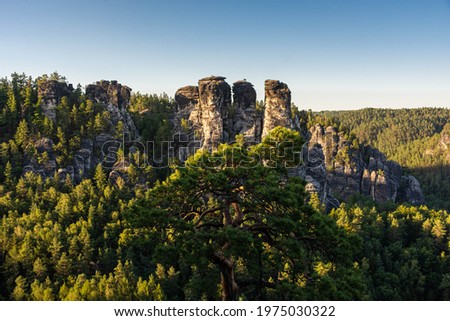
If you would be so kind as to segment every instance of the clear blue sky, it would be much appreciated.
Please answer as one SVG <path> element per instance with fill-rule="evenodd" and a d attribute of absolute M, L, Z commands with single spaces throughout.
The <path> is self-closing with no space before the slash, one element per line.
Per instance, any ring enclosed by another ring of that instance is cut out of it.
<path fill-rule="evenodd" d="M 245 78 L 253 83 L 258 93 L 258 99 L 263 99 L 263 83 L 265 79 L 279 79 L 288 84 L 293 94 L 293 101 L 301 108 L 323 109 L 377 107 L 450 106 L 450 0 L 323 0 L 233 1 L 221 0 L 181 1 L 167 0 L 126 1 L 122 0 L 86 1 L 42 0 L 38 1 L 0 0 L 0 76 L 9 76 L 12 71 L 24 72 L 35 77 L 55 70 L 67 77 L 70 83 L 86 85 L 100 79 L 115 79 L 143 93 L 155 93 L 166 92 L 172 96 L 177 88 L 189 84 L 195 84 L 199 78 L 213 74 L 225 76 L 230 83 Z"/>

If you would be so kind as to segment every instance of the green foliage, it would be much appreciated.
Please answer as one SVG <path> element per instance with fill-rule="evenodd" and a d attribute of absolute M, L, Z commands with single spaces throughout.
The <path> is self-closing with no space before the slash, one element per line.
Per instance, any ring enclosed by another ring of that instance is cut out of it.
<path fill-rule="evenodd" d="M 162 180 L 166 178 L 169 172 L 167 167 L 159 168 L 160 164 L 168 164 L 168 147 L 161 142 L 172 141 L 172 128 L 170 118 L 174 111 L 175 102 L 165 94 L 159 95 L 143 95 L 138 92 L 131 97 L 129 109 L 143 142 L 150 142 L 147 158 L 148 163 L 152 166 L 158 169 L 156 173 L 159 179 Z M 154 160 L 162 160 L 162 162 L 158 162 Z"/>
<path fill-rule="evenodd" d="M 187 160 L 186 167 L 179 168 L 164 182 L 148 192 L 146 199 L 137 202 L 128 210 L 127 218 L 137 231 L 150 229 L 151 237 L 161 238 L 154 251 L 155 261 L 174 268 L 173 274 L 178 274 L 181 282 L 180 292 L 175 295 L 191 299 L 275 299 L 319 298 L 325 294 L 325 288 L 316 288 L 322 277 L 313 267 L 317 259 L 333 263 L 337 271 L 349 269 L 351 274 L 359 272 L 353 270 L 353 264 L 343 252 L 350 250 L 343 233 L 326 214 L 315 211 L 303 201 L 306 197 L 302 180 L 287 176 L 276 167 L 265 166 L 253 152 L 261 152 L 262 145 L 250 151 L 238 145 L 221 145 L 216 153 L 200 151 Z M 329 298 L 361 298 L 360 287 L 353 288 L 352 293 L 345 292 L 330 294 Z M 287 137 L 296 138 L 298 134 L 288 130 L 275 129 L 273 137 Z M 327 274 L 328 283 L 342 282 L 343 272 Z"/>
<path fill-rule="evenodd" d="M 19 124 L 16 132 L 14 138 L 18 146 L 19 145 L 24 150 L 26 149 L 29 139 L 28 127 L 27 122 L 23 119 Z"/>
<path fill-rule="evenodd" d="M 358 257 L 359 265 L 365 276 L 365 282 L 368 288 L 369 298 L 375 300 L 440 300 L 446 297 L 447 282 L 446 278 L 449 268 L 448 256 L 450 251 L 447 228 L 450 221 L 450 217 L 447 212 L 431 210 L 424 206 L 419 207 L 405 206 L 401 205 L 391 211 L 380 211 L 373 207 L 346 206 L 344 203 L 340 208 L 333 210 L 331 216 L 335 218 L 338 224 L 343 227 L 350 233 L 357 235 L 362 238 L 364 246 L 360 252 L 353 254 Z"/>
<path fill-rule="evenodd" d="M 288 168 L 295 167 L 301 164 L 301 150 L 303 142 L 301 137 L 298 132 L 281 127 L 276 127 L 263 139 L 262 143 L 251 147 L 253 153 L 249 156 L 264 160 L 266 166 L 277 168 L 280 170 L 284 170 Z"/>
<path fill-rule="evenodd" d="M 369 108 L 355 111 L 327 111 L 311 114 L 308 121 L 308 126 L 312 126 L 318 123 L 324 125 L 332 125 L 340 130 L 344 130 L 351 139 L 354 148 L 360 144 L 370 145 L 377 148 L 384 153 L 391 159 L 398 162 L 411 174 L 418 179 L 425 194 L 428 205 L 434 208 L 450 210 L 450 167 L 450 150 L 443 141 L 450 132 L 450 109 L 444 108 L 390 109 L 380 109 Z"/>
<path fill-rule="evenodd" d="M 278 127 L 258 145 L 248 148 L 240 136 L 234 145 L 221 145 L 215 153 L 201 151 L 189 158 L 184 167 L 158 170 L 142 163 L 153 156 L 122 145 L 119 154 L 123 166 L 116 169 L 117 178 L 108 180 L 108 173 L 99 163 L 90 179 L 73 182 L 70 177 L 45 178 L 32 172 L 22 173 L 23 165 L 32 161 L 44 165 L 54 156 L 59 168 L 71 164 L 75 153 L 97 135 L 107 132 L 121 140 L 124 128 L 124 123 L 113 124 L 105 107 L 86 99 L 79 86 L 69 97 L 63 98 L 56 108 L 56 121 L 43 115 L 36 84 L 49 79 L 65 81 L 57 72 L 35 79 L 15 73 L 0 82 L 0 297 L 10 300 L 204 300 L 231 299 L 254 300 L 353 300 L 362 299 L 385 300 L 441 300 L 450 298 L 449 240 L 450 222 L 448 212 L 423 206 L 387 205 L 383 207 L 356 197 L 354 204 L 344 204 L 327 215 L 317 194 L 307 196 L 302 179 L 288 176 L 286 168 L 299 164 L 302 141 L 300 133 Z M 447 109 L 373 110 L 314 114 L 310 111 L 300 111 L 293 105 L 293 116 L 302 124 L 318 122 L 348 130 L 349 141 L 355 149 L 361 143 L 371 143 L 405 166 L 420 179 L 430 203 L 436 208 L 447 206 L 449 193 L 448 152 L 442 145 L 450 134 Z M 166 95 L 141 95 L 132 95 L 130 110 L 144 140 L 155 141 L 159 156 L 168 157 L 159 142 L 170 137 L 174 101 Z M 34 141 L 44 137 L 52 139 L 55 144 L 52 153 L 35 151 Z M 258 113 L 263 113 L 264 103 L 257 102 Z M 349 163 L 344 151 L 339 157 L 342 162 Z"/>
<path fill-rule="evenodd" d="M 134 113 L 134 119 L 137 127 L 144 141 L 153 141 L 157 142 L 169 139 L 170 135 L 169 115 L 173 112 L 174 105 L 174 101 L 164 94 L 159 96 L 157 95 L 143 95 L 139 93 L 133 95 L 130 102 L 130 111 Z"/>
<path fill-rule="evenodd" d="M 121 232 L 126 228 L 127 224 L 118 213 L 124 209 L 128 200 L 107 184 L 105 174 L 98 168 L 95 185 L 89 180 L 85 180 L 65 193 L 63 185 L 57 187 L 43 183 L 41 177 L 30 173 L 20 179 L 16 185 L 9 186 L 9 192 L 0 198 L 0 206 L 2 218 L 0 226 L 0 256 L 1 260 L 0 294 L 6 298 L 18 300 L 159 300 L 166 298 L 161 287 L 154 276 L 146 269 L 136 269 L 131 262 L 125 260 L 126 254 L 121 254 L 119 242 Z"/>

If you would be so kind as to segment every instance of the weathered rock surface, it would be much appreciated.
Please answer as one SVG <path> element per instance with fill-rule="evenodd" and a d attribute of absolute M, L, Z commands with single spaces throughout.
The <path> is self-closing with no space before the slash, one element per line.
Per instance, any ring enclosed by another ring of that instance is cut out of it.
<path fill-rule="evenodd" d="M 291 92 L 287 85 L 277 80 L 265 80 L 265 106 L 264 121 L 262 135 L 264 137 L 273 129 L 278 126 L 289 128 L 293 128 L 293 124 L 291 112 Z"/>
<path fill-rule="evenodd" d="M 189 131 L 192 127 L 196 127 L 201 128 L 202 115 L 199 103 L 199 91 L 197 86 L 188 86 L 180 88 L 175 95 L 175 100 L 177 103 L 177 108 L 174 120 L 175 128 L 175 132 L 185 132 Z"/>
<path fill-rule="evenodd" d="M 444 132 L 444 130 L 441 134 L 441 136 L 440 143 L 443 149 L 446 150 L 450 149 L 450 131 L 448 132 Z"/>
<path fill-rule="evenodd" d="M 233 134 L 232 121 L 230 117 L 231 103 L 231 89 L 224 77 L 215 76 L 211 76 L 199 80 L 198 86 L 186 86 L 179 89 L 175 95 L 175 100 L 177 104 L 176 112 L 174 118 L 174 131 L 176 136 L 174 139 L 175 154 L 183 160 L 200 148 L 210 149 L 215 149 L 220 143 L 229 142 Z"/>
<path fill-rule="evenodd" d="M 198 86 L 185 86 L 176 91 L 175 98 L 177 107 L 174 119 L 174 132 L 178 135 L 175 139 L 176 153 L 183 160 L 199 148 L 214 149 L 221 143 L 234 141 L 236 135 L 243 135 L 245 140 L 249 143 L 256 143 L 260 141 L 262 128 L 262 117 L 256 110 L 256 92 L 251 83 L 244 80 L 235 82 L 233 86 L 233 104 L 231 98 L 231 88 L 224 77 L 210 76 L 199 80 Z M 187 146 L 177 147 L 181 145 L 180 141 L 184 141 Z"/>
<path fill-rule="evenodd" d="M 127 110 L 131 96 L 131 88 L 123 85 L 114 80 L 112 81 L 107 81 L 103 80 L 86 86 L 86 97 L 91 100 L 97 103 L 103 104 L 109 112 L 112 125 L 116 126 L 120 120 L 123 124 L 125 133 L 130 135 L 133 139 L 138 137 L 138 132 L 134 123 L 130 115 Z"/>
<path fill-rule="evenodd" d="M 255 143 L 261 141 L 262 117 L 256 112 L 256 92 L 251 83 L 244 80 L 233 83 L 233 106 L 230 119 L 231 119 L 231 136 L 232 140 L 236 135 L 243 135 L 246 142 L 251 143 Z"/>
<path fill-rule="evenodd" d="M 74 154 L 73 164 L 63 167 L 57 161 L 56 153 L 54 150 L 54 140 L 44 137 L 35 142 L 34 147 L 36 151 L 36 157 L 32 157 L 25 165 L 23 171 L 24 173 L 33 172 L 39 175 L 44 179 L 48 177 L 53 178 L 57 174 L 59 181 L 65 181 L 68 174 L 72 181 L 76 183 L 79 182 L 90 173 L 93 168 L 98 164 L 99 160 L 93 157 L 93 150 L 92 141 L 87 143 L 84 139 L 80 147 L 82 148 Z"/>
<path fill-rule="evenodd" d="M 60 180 L 65 180 L 67 175 L 76 183 L 91 174 L 97 165 L 101 162 L 106 167 L 113 168 L 116 161 L 116 153 L 120 147 L 120 143 L 117 139 L 118 133 L 112 132 L 105 132 L 97 134 L 93 139 L 82 139 L 80 149 L 73 154 L 73 163 L 64 167 L 58 164 L 53 141 L 48 138 L 42 138 L 35 142 L 35 148 L 37 152 L 36 157 L 32 157 L 24 166 L 24 173 L 31 171 L 45 177 L 54 177 L 56 173 Z M 120 121 L 122 121 L 126 139 L 137 139 L 139 136 L 135 125 L 130 115 L 127 110 L 131 96 L 131 90 L 128 86 L 123 86 L 116 81 L 100 81 L 86 87 L 86 97 L 94 102 L 102 105 L 109 113 L 112 128 L 115 128 Z M 62 97 L 67 96 L 73 91 L 73 87 L 63 82 L 51 80 L 49 81 L 41 82 L 38 87 L 38 93 L 41 100 L 43 110 L 45 115 L 54 120 L 56 119 L 56 107 L 61 101 Z"/>
<path fill-rule="evenodd" d="M 356 149 L 352 148 L 342 133 L 338 133 L 335 128 L 317 125 L 311 128 L 306 138 L 308 142 L 304 173 L 305 178 L 309 176 L 314 183 L 314 189 L 325 203 L 332 206 L 336 204 L 336 199 L 333 195 L 343 200 L 347 200 L 352 195 L 359 194 L 368 196 L 378 202 L 397 201 L 407 201 L 413 204 L 420 204 L 425 201 L 418 181 L 411 176 L 402 176 L 402 169 L 398 163 L 387 160 L 385 155 L 376 149 L 368 146 Z"/>
<path fill-rule="evenodd" d="M 443 130 L 440 135 L 441 135 L 441 137 L 439 141 L 439 146 L 441 153 L 445 154 L 444 155 L 444 158 L 447 163 L 450 163 L 450 128 L 448 124 L 447 125 Z"/>
<path fill-rule="evenodd" d="M 62 97 L 69 96 L 73 90 L 73 86 L 64 82 L 53 80 L 43 81 L 38 83 L 38 95 L 41 100 L 41 105 L 44 115 L 48 117 L 54 121 L 56 120 L 56 109 L 57 105 L 61 102 Z"/>
<path fill-rule="evenodd" d="M 121 160 L 116 163 L 112 169 L 112 170 L 109 175 L 109 181 L 115 184 L 118 184 L 119 177 L 122 179 L 125 184 L 129 182 L 128 167 L 129 169 L 130 164 L 129 162 L 125 160 Z"/>
<path fill-rule="evenodd" d="M 177 111 L 189 110 L 191 111 L 196 108 L 198 108 L 199 92 L 198 87 L 196 86 L 186 86 L 177 90 L 175 94 L 175 99 L 177 103 Z"/>
<path fill-rule="evenodd" d="M 33 172 L 39 175 L 44 179 L 48 177 L 52 177 L 57 169 L 57 164 L 55 155 L 54 150 L 54 144 L 53 140 L 49 138 L 44 137 L 39 139 L 34 143 L 34 147 L 36 151 L 37 157 L 30 159 L 25 165 L 23 169 L 24 174 L 28 172 Z"/>
<path fill-rule="evenodd" d="M 186 86 L 177 90 L 175 95 L 176 107 L 176 111 L 173 122 L 174 126 L 174 141 L 172 142 L 176 157 L 183 161 L 187 159 L 188 156 L 194 154 L 197 149 L 201 148 L 203 136 L 202 119 L 201 111 L 199 101 L 199 91 L 197 86 Z"/>
<path fill-rule="evenodd" d="M 424 203 L 425 199 L 418 180 L 414 177 L 410 175 L 407 175 L 402 177 L 402 184 L 403 188 L 401 191 L 400 197 L 399 201 L 405 201 L 410 203 L 414 205 L 419 205 Z"/>
<path fill-rule="evenodd" d="M 214 149 L 222 142 L 228 142 L 230 134 L 230 124 L 229 113 L 231 106 L 231 89 L 224 77 L 211 76 L 199 80 L 198 84 L 199 92 L 199 101 L 201 113 L 201 119 L 203 148 Z"/>
<path fill-rule="evenodd" d="M 222 142 L 233 142 L 236 135 L 242 134 L 248 143 L 257 143 L 273 129 L 278 126 L 299 130 L 303 133 L 307 142 L 303 149 L 304 165 L 289 170 L 291 174 L 303 177 L 307 182 L 306 189 L 311 192 L 317 192 L 322 201 L 330 208 L 338 206 L 340 200 L 346 200 L 351 196 L 357 194 L 366 195 L 379 202 L 396 201 L 407 201 L 413 204 L 421 204 L 424 200 L 419 182 L 413 176 L 403 176 L 400 165 L 387 159 L 381 152 L 368 146 L 353 148 L 344 135 L 331 126 L 325 127 L 317 125 L 308 130 L 299 126 L 299 121 L 292 118 L 291 107 L 291 93 L 287 85 L 277 80 L 266 80 L 264 114 L 260 115 L 256 109 L 256 93 L 252 84 L 246 81 L 238 81 L 233 84 L 233 101 L 231 103 L 230 86 L 225 82 L 225 78 L 212 76 L 200 80 L 198 86 L 188 86 L 180 88 L 176 93 L 177 111 L 174 117 L 174 128 L 181 133 L 175 145 L 182 146 L 179 141 L 187 143 L 176 152 L 182 161 L 197 150 L 191 146 L 197 141 L 197 148 L 212 149 Z"/>

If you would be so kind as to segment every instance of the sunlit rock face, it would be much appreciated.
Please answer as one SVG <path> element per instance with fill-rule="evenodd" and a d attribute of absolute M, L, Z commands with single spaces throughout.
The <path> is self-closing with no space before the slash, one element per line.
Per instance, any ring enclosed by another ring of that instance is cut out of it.
<path fill-rule="evenodd" d="M 198 86 L 186 86 L 178 89 L 175 95 L 175 100 L 177 104 L 174 119 L 174 123 L 175 135 L 178 135 L 177 140 L 185 141 L 188 145 L 195 142 L 195 146 L 190 146 L 188 154 L 199 148 L 211 150 L 215 149 L 221 143 L 230 141 L 232 134 L 232 119 L 230 118 L 231 102 L 231 88 L 225 80 L 225 77 L 211 76 L 198 80 Z M 184 157 L 186 153 L 180 152 Z"/>
<path fill-rule="evenodd" d="M 199 101 L 201 113 L 201 123 L 203 131 L 203 148 L 214 149 L 222 142 L 228 142 L 230 135 L 230 125 L 229 113 L 231 106 L 231 89 L 229 85 L 225 80 L 225 77 L 211 76 L 199 80 L 198 84 L 199 92 Z"/>
<path fill-rule="evenodd" d="M 124 131 L 133 138 L 138 137 L 138 132 L 134 123 L 130 115 L 127 110 L 131 96 L 131 90 L 128 86 L 122 85 L 116 81 L 107 81 L 103 80 L 86 86 L 86 97 L 94 102 L 103 104 L 109 112 L 112 125 L 117 126 L 120 120 L 124 126 Z"/>
<path fill-rule="evenodd" d="M 415 204 L 423 204 L 424 198 L 419 183 L 413 176 L 404 176 L 401 167 L 398 163 L 387 160 L 386 156 L 378 150 L 368 146 L 353 147 L 344 134 L 332 126 L 327 127 L 316 125 L 310 128 L 300 128 L 298 120 L 293 119 L 291 108 L 291 92 L 286 84 L 277 80 L 265 80 L 265 102 L 261 111 L 256 108 L 256 92 L 251 83 L 245 80 L 238 81 L 233 84 L 231 98 L 231 89 L 223 77 L 212 76 L 200 79 L 197 86 L 186 86 L 179 89 L 175 95 L 177 107 L 174 119 L 174 129 L 178 135 L 177 142 L 185 143 L 182 148 L 175 148 L 176 154 L 183 161 L 200 148 L 211 150 L 215 149 L 219 143 L 233 143 L 238 135 L 242 135 L 247 144 L 257 144 L 273 129 L 278 126 L 301 131 L 306 142 L 303 148 L 303 163 L 297 167 L 288 170 L 291 175 L 299 176 L 305 179 L 307 192 L 317 193 L 328 209 L 338 206 L 341 201 L 346 201 L 352 196 L 358 194 L 367 196 L 378 202 L 384 203 L 389 201 L 400 202 L 406 201 Z"/>
<path fill-rule="evenodd" d="M 50 80 L 45 81 L 38 82 L 38 95 L 41 101 L 41 107 L 44 114 L 46 116 L 54 121 L 56 120 L 56 112 L 57 106 L 61 101 L 62 97 L 68 97 L 73 90 L 73 86 L 62 81 Z"/>
<path fill-rule="evenodd" d="M 256 92 L 251 83 L 244 80 L 238 81 L 233 84 L 233 97 L 230 85 L 225 81 L 225 77 L 211 76 L 198 80 L 198 86 L 186 86 L 176 90 L 175 99 L 177 105 L 174 117 L 174 132 L 183 140 L 197 142 L 198 147 L 213 150 L 221 143 L 235 141 L 236 135 L 242 135 L 248 143 L 259 142 L 261 138 L 262 124 L 262 115 L 256 111 Z"/>
<path fill-rule="evenodd" d="M 123 134 L 116 132 L 116 127 L 121 122 L 126 139 L 139 139 L 139 133 L 128 111 L 131 94 L 131 88 L 120 84 L 116 81 L 106 81 L 102 80 L 86 86 L 85 97 L 96 104 L 102 105 L 104 110 L 108 113 L 109 126 L 102 132 L 97 134 L 92 138 L 82 138 L 80 144 L 80 149 L 74 152 L 72 163 L 64 165 L 58 162 L 54 148 L 54 144 L 51 139 L 43 137 L 35 142 L 36 155 L 27 160 L 24 166 L 24 172 L 35 172 L 44 178 L 57 176 L 60 181 L 64 181 L 68 177 L 76 183 L 91 174 L 97 164 L 101 163 L 106 167 L 114 165 L 116 155 L 110 145 L 119 146 L 118 138 Z M 38 83 L 38 93 L 41 103 L 41 107 L 45 116 L 55 121 L 58 116 L 56 111 L 59 104 L 66 98 L 70 103 L 73 86 L 62 81 L 48 80 Z M 111 165 L 104 161 L 105 158 L 111 159 Z"/>
<path fill-rule="evenodd" d="M 293 128 L 291 109 L 291 92 L 287 85 L 277 80 L 265 80 L 265 101 L 264 105 L 265 107 L 264 120 L 262 134 L 263 137 L 267 135 L 269 131 L 278 126 L 289 128 Z"/>
<path fill-rule="evenodd" d="M 197 115 L 199 110 L 199 91 L 197 86 L 186 86 L 177 90 L 175 94 L 175 100 L 177 104 L 177 112 L 181 112 L 185 113 L 189 115 L 195 110 Z M 197 117 L 193 117 L 192 121 L 198 123 L 200 119 Z"/>

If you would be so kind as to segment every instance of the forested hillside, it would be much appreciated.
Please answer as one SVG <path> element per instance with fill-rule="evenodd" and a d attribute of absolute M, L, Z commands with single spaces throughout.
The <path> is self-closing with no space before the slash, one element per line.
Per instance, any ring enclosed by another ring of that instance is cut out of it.
<path fill-rule="evenodd" d="M 132 90 L 115 82 L 101 81 L 86 89 L 70 87 L 62 76 L 54 74 L 33 79 L 20 73 L 0 80 L 0 128 L 1 132 L 0 181 L 0 299 L 5 300 L 437 300 L 450 299 L 450 215 L 438 205 L 448 206 L 448 195 L 441 176 L 430 179 L 428 197 L 433 207 L 377 202 L 358 195 L 326 213 L 317 193 L 307 193 L 304 179 L 289 174 L 286 165 L 296 164 L 304 139 L 299 131 L 276 126 L 260 143 L 250 145 L 238 134 L 236 142 L 219 145 L 216 151 L 198 151 L 184 162 L 166 159 L 169 166 L 162 166 L 169 153 L 144 150 L 135 142 L 124 143 L 123 133 L 136 131 L 141 140 L 161 142 L 172 135 L 175 103 L 168 95 L 129 94 Z M 356 136 L 357 128 L 374 121 L 376 110 L 361 111 L 366 120 L 350 121 L 361 116 L 357 113 L 304 114 L 302 121 L 333 123 L 342 129 L 347 128 L 362 143 L 382 144 L 378 137 L 395 125 L 406 130 L 408 120 L 414 130 L 395 143 L 391 135 L 387 153 L 424 179 L 449 162 L 444 145 L 448 143 L 448 109 L 422 109 L 408 113 L 393 111 L 373 134 Z M 43 101 L 43 89 L 53 88 L 63 93 L 61 99 Z M 425 158 L 426 153 L 442 161 L 442 165 Z M 428 152 L 420 153 L 422 141 Z"/>
<path fill-rule="evenodd" d="M 303 118 L 310 126 L 319 123 L 326 125 L 332 125 L 347 133 L 351 139 L 355 139 L 361 144 L 368 144 L 379 149 L 391 159 L 397 162 L 418 179 L 425 194 L 427 204 L 435 208 L 450 210 L 450 109 L 446 108 L 393 109 L 381 109 L 370 108 L 354 111 L 328 111 L 316 113 L 303 113 Z"/>

